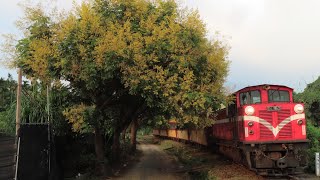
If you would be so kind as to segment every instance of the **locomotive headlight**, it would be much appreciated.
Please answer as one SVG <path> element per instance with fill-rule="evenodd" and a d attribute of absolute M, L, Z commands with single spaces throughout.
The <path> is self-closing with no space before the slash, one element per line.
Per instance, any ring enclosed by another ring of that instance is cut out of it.
<path fill-rule="evenodd" d="M 298 104 L 294 106 L 294 111 L 298 114 L 300 114 L 304 111 L 304 107 L 300 104 Z"/>
<path fill-rule="evenodd" d="M 251 106 L 247 106 L 245 109 L 245 113 L 250 116 L 254 114 L 255 111 L 253 107 Z"/>
<path fill-rule="evenodd" d="M 254 121 L 250 121 L 249 123 L 248 121 L 248 126 L 252 127 L 254 123 L 252 122 Z"/>
<path fill-rule="evenodd" d="M 297 122 L 298 125 L 302 125 L 303 124 L 303 120 L 301 119 L 300 118 Z"/>

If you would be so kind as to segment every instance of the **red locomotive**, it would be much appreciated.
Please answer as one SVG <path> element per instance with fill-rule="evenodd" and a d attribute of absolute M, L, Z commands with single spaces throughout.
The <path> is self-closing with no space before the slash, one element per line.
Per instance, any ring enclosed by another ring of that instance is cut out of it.
<path fill-rule="evenodd" d="M 302 173 L 307 164 L 307 159 L 305 151 L 308 146 L 308 141 L 306 137 L 306 122 L 303 103 L 293 103 L 293 89 L 285 86 L 277 85 L 259 85 L 244 88 L 234 93 L 234 102 L 229 105 L 225 108 L 218 111 L 216 120 L 213 126 L 206 129 L 202 129 L 192 130 L 188 129 L 180 130 L 176 128 L 173 122 L 168 122 L 172 125 L 170 129 L 162 130 L 154 130 L 154 135 L 174 138 L 193 142 L 204 145 L 213 144 L 213 147 L 217 147 L 220 152 L 236 161 L 244 164 L 261 175 L 270 175 L 275 176 Z"/>

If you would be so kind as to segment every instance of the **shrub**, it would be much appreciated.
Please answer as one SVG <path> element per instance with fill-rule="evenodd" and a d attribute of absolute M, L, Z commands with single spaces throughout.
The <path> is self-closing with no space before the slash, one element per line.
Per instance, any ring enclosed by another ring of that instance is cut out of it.
<path fill-rule="evenodd" d="M 312 123 L 308 122 L 307 125 L 307 136 L 310 141 L 310 147 L 307 151 L 309 160 L 308 169 L 308 171 L 313 172 L 315 171 L 315 165 L 314 167 L 315 161 L 315 152 L 320 152 L 320 141 L 319 143 L 320 137 L 320 128 L 313 125 Z"/>

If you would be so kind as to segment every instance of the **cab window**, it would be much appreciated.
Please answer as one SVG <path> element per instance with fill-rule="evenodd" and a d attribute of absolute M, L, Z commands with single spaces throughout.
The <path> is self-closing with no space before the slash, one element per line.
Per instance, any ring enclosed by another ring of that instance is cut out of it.
<path fill-rule="evenodd" d="M 271 89 L 273 90 L 268 90 L 268 96 L 269 102 L 288 102 L 290 101 L 289 92 L 284 90 L 275 90 Z"/>
<path fill-rule="evenodd" d="M 254 104 L 261 103 L 261 96 L 260 91 L 256 90 L 252 91 L 251 91 L 240 93 L 240 104 L 243 105 L 250 104 Z"/>

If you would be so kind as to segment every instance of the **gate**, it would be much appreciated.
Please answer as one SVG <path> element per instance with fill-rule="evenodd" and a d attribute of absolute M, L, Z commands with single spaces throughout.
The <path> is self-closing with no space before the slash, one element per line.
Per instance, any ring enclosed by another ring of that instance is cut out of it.
<path fill-rule="evenodd" d="M 20 143 L 18 153 L 18 165 L 17 176 L 18 180 L 45 180 L 49 179 L 50 169 L 50 128 L 49 124 L 45 123 L 38 123 L 34 124 L 21 124 L 19 132 Z"/>
<path fill-rule="evenodd" d="M 7 180 L 14 179 L 15 165 L 15 154 L 16 150 L 15 145 L 15 137 L 13 136 L 11 136 L 0 133 L 0 180 Z"/>

